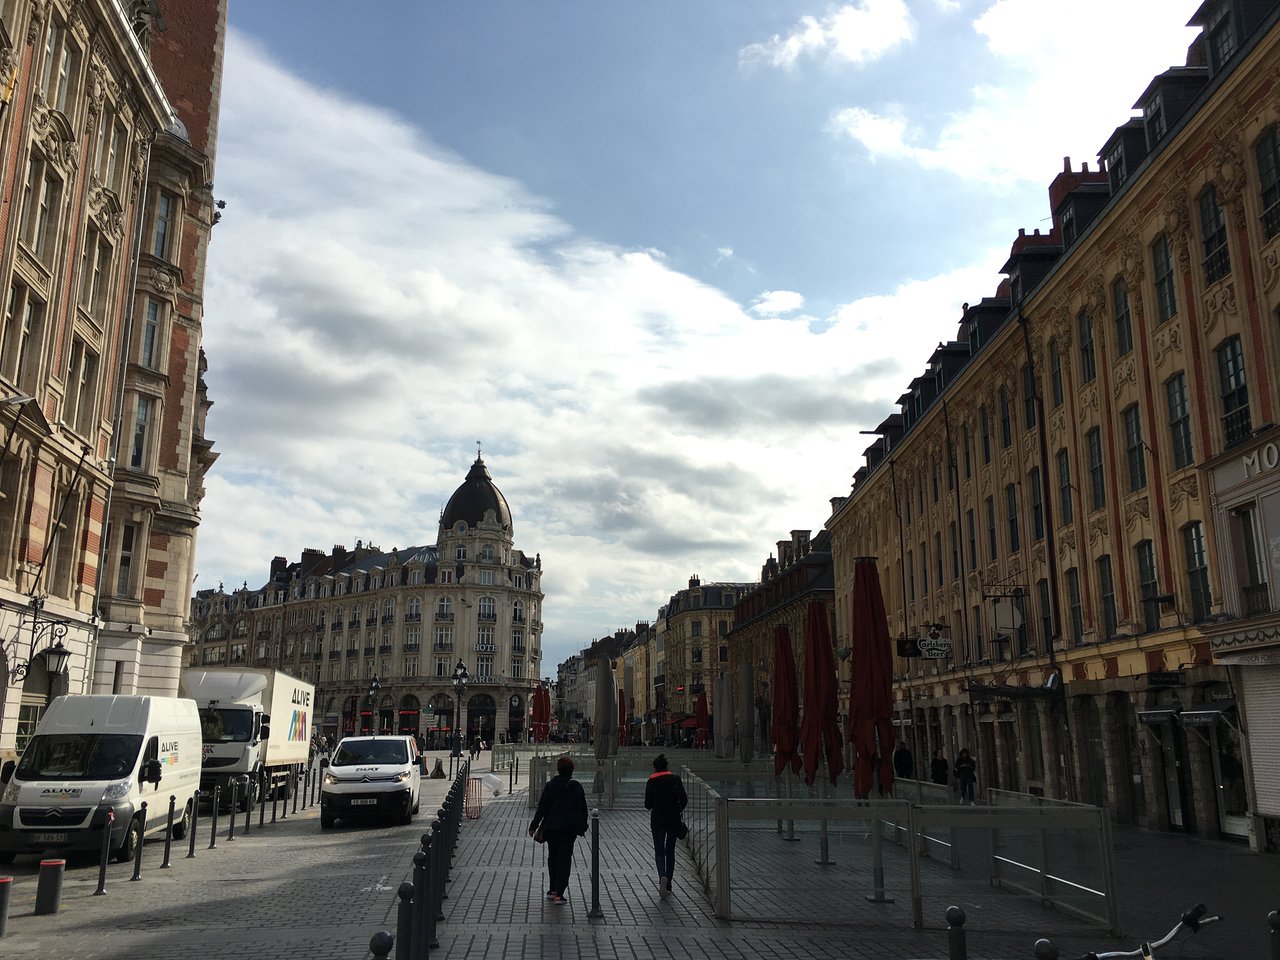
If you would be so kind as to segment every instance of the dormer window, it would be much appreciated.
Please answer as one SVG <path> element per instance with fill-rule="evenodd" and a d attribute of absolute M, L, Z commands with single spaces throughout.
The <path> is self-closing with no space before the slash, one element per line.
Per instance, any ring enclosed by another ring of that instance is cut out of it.
<path fill-rule="evenodd" d="M 1204 32 L 1207 42 L 1210 75 L 1218 73 L 1235 52 L 1237 48 L 1237 40 L 1229 2 L 1223 1 L 1205 25 Z"/>
<path fill-rule="evenodd" d="M 1144 126 L 1148 150 L 1153 150 L 1160 141 L 1165 137 L 1167 130 L 1161 94 L 1157 91 L 1144 106 L 1143 115 Z"/>
<path fill-rule="evenodd" d="M 1116 194 L 1127 178 L 1128 174 L 1126 164 L 1123 143 L 1118 143 L 1105 159 L 1105 163 L 1108 175 L 1111 192 Z"/>
<path fill-rule="evenodd" d="M 1061 216 L 1061 226 L 1062 240 L 1064 247 L 1070 246 L 1075 240 L 1077 236 L 1077 226 L 1074 214 L 1074 205 L 1068 205 L 1063 210 Z"/>

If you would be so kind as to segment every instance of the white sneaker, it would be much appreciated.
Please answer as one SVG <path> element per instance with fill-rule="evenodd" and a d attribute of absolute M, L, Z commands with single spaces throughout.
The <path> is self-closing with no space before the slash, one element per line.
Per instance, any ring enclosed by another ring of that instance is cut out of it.
<path fill-rule="evenodd" d="M 660 894 L 664 899 L 670 894 L 670 879 L 665 877 L 660 879 Z"/>

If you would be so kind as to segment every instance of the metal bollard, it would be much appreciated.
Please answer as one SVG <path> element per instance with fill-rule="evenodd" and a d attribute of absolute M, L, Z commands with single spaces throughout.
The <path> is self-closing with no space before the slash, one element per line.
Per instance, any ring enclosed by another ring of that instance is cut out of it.
<path fill-rule="evenodd" d="M 59 911 L 63 877 L 66 863 L 65 859 L 40 860 L 34 915 L 55 914 Z"/>
<path fill-rule="evenodd" d="M 948 960 L 967 960 L 967 949 L 966 934 L 963 926 L 966 920 L 966 915 L 963 909 L 953 905 L 947 909 L 945 915 L 948 926 Z"/>
<path fill-rule="evenodd" d="M 298 790 L 300 779 L 298 771 L 294 771 L 291 775 L 290 785 L 290 792 L 293 808 L 292 812 L 296 815 L 298 812 Z"/>
<path fill-rule="evenodd" d="M 11 892 L 13 877 L 0 877 L 0 939 L 6 935 L 8 918 L 9 903 Z"/>
<path fill-rule="evenodd" d="M 396 953 L 396 960 L 417 960 L 412 953 L 410 947 L 413 919 L 415 892 L 414 884 L 407 882 L 402 882 L 399 887 L 397 892 L 399 899 L 397 914 Z"/>
<path fill-rule="evenodd" d="M 429 848 L 424 848 L 424 852 L 428 853 L 428 889 L 430 893 L 427 909 L 430 920 L 428 930 L 431 944 L 436 944 L 436 924 L 444 922 L 443 901 L 447 896 L 443 880 L 445 867 L 443 843 L 443 827 L 441 831 L 433 834 Z"/>
<path fill-rule="evenodd" d="M 216 849 L 220 799 L 220 785 L 216 785 L 214 789 L 212 805 L 211 822 L 211 836 L 209 845 L 209 849 Z"/>
<path fill-rule="evenodd" d="M 428 910 L 430 903 L 427 862 L 429 856 L 420 848 L 413 856 L 413 880 L 412 885 L 414 892 L 412 919 L 408 941 L 410 956 L 415 960 L 423 954 L 428 926 Z"/>
<path fill-rule="evenodd" d="M 250 780 L 251 775 L 245 775 L 245 819 L 243 832 L 247 837 L 250 832 L 250 828 L 253 806 L 249 792 L 252 781 Z"/>
<path fill-rule="evenodd" d="M 599 904 L 599 808 L 594 808 L 591 813 L 591 908 L 587 915 L 591 918 L 603 918 L 604 915 Z"/>
<path fill-rule="evenodd" d="M 1267 917 L 1270 933 L 1271 960 L 1280 960 L 1280 911 L 1271 911 Z"/>
<path fill-rule="evenodd" d="M 163 861 L 161 865 L 161 869 L 166 869 L 171 868 L 170 858 L 171 852 L 174 819 L 176 804 L 176 796 L 171 795 L 169 805 L 168 812 Z"/>
<path fill-rule="evenodd" d="M 266 799 L 266 792 L 262 788 L 262 781 L 259 777 L 258 801 L 259 811 L 258 827 L 261 828 L 265 825 Z"/>
<path fill-rule="evenodd" d="M 370 941 L 369 948 L 370 952 L 375 959 L 389 957 L 394 946 L 395 937 L 387 931 L 380 931 L 373 936 Z"/>
<path fill-rule="evenodd" d="M 147 801 L 143 801 L 140 805 L 138 818 L 140 825 L 138 841 L 135 848 L 134 871 L 130 881 L 141 881 L 141 868 L 147 821 Z M 132 829 L 131 823 L 127 829 Z"/>
<path fill-rule="evenodd" d="M 271 785 L 271 821 L 273 824 L 277 822 L 277 810 L 279 798 L 279 779 L 273 775 L 270 781 Z"/>
<path fill-rule="evenodd" d="M 316 802 L 316 794 L 318 787 L 318 783 L 320 779 L 319 775 L 313 773 L 311 777 L 310 794 L 310 805 L 314 806 Z"/>
<path fill-rule="evenodd" d="M 100 857 L 98 886 L 93 896 L 105 895 L 105 890 L 107 866 L 110 855 L 110 846 L 112 827 L 114 820 L 114 811 L 108 810 L 104 824 L 104 833 Z"/>
<path fill-rule="evenodd" d="M 236 817 L 239 783 L 238 779 L 232 778 L 230 785 L 231 789 L 230 800 L 229 826 L 227 840 L 234 841 L 235 837 Z M 248 796 L 246 791 L 246 803 Z"/>
<path fill-rule="evenodd" d="M 508 794 L 511 795 L 513 791 L 514 779 L 514 764 L 508 764 L 509 776 L 509 785 Z"/>
<path fill-rule="evenodd" d="M 1050 941 L 1046 939 L 1039 939 L 1034 946 L 1034 955 L 1037 960 L 1059 960 L 1060 953 L 1058 948 Z"/>
<path fill-rule="evenodd" d="M 449 899 L 447 887 L 450 882 L 449 869 L 452 862 L 452 847 L 449 828 L 450 819 L 447 807 L 450 801 L 447 796 L 445 806 L 440 807 L 433 829 L 438 823 L 439 829 L 434 835 L 439 841 L 437 848 L 440 861 L 440 899 L 445 900 Z"/>
<path fill-rule="evenodd" d="M 191 801 L 192 805 L 192 819 L 188 835 L 189 847 L 186 859 L 190 859 L 195 858 L 195 850 L 198 821 L 199 806 L 201 798 L 201 792 L 196 790 Z"/>

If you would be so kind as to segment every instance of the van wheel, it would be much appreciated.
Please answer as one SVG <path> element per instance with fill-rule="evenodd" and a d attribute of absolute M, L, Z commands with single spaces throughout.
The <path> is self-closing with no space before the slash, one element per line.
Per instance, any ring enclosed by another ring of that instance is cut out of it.
<path fill-rule="evenodd" d="M 14 862 L 16 855 L 16 851 L 0 851 L 0 865 L 9 865 Z"/>
<path fill-rule="evenodd" d="M 173 825 L 172 834 L 172 839 L 180 841 L 187 837 L 191 828 L 193 814 L 192 803 L 189 801 L 186 805 L 181 819 Z"/>
<path fill-rule="evenodd" d="M 138 845 L 143 842 L 141 820 L 136 817 L 130 822 L 121 845 L 115 852 L 115 860 L 119 863 L 127 863 L 134 860 Z"/>
<path fill-rule="evenodd" d="M 416 815 L 419 813 L 420 803 L 420 796 L 415 799 L 413 806 L 410 812 L 411 815 Z"/>

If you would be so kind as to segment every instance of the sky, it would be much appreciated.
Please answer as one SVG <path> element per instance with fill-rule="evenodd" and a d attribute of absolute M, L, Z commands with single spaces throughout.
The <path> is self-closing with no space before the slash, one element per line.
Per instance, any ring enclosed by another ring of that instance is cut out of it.
<path fill-rule="evenodd" d="M 638 5 L 565 0 L 377 0 L 352 17 L 348 0 L 230 0 L 214 192 L 226 205 L 209 249 L 204 326 L 211 408 L 206 431 L 221 456 L 206 480 L 194 587 L 262 585 L 272 557 L 369 541 L 384 549 L 435 543 L 440 512 L 476 457 L 476 443 L 513 512 L 515 547 L 543 560 L 543 674 L 596 638 L 647 619 L 689 580 L 750 582 L 791 529 L 821 530 L 834 497 L 847 495 L 869 439 L 939 342 L 954 338 L 963 304 L 994 293 L 1017 228 L 1050 229 L 1047 188 L 1067 157 L 1096 169 L 1099 149 L 1155 74 L 1184 62 L 1197 0 L 654 0 Z"/>

